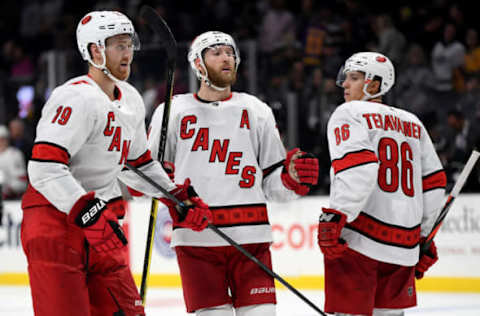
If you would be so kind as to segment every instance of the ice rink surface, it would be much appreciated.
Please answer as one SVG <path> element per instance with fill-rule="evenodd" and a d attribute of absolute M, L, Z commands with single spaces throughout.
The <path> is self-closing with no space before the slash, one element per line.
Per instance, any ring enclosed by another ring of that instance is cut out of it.
<path fill-rule="evenodd" d="M 418 295 L 418 306 L 417 307 L 406 310 L 406 315 L 455 316 L 480 316 L 480 294 L 453 293 L 434 293 L 420 292 Z M 180 289 L 171 289 L 151 288 L 147 294 L 147 315 L 159 315 L 180 316 L 193 315 L 186 313 L 183 304 L 182 294 Z M 22 286 L 2 286 L 0 289 L 0 315 L 5 316 L 33 316 L 32 306 L 29 288 Z M 277 308 L 277 316 L 312 316 L 319 315 L 313 309 L 288 290 L 279 290 L 277 294 L 278 303 Z M 322 309 L 323 309 L 323 291 L 301 291 L 305 296 Z"/>

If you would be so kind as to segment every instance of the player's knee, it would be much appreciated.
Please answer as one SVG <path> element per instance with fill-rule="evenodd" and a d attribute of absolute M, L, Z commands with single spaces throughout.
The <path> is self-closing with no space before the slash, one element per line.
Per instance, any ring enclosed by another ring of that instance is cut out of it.
<path fill-rule="evenodd" d="M 227 304 L 223 305 L 200 309 L 195 311 L 196 316 L 233 316 L 233 309 L 231 304 Z"/>
<path fill-rule="evenodd" d="M 373 311 L 373 316 L 404 316 L 404 310 L 402 309 L 379 309 L 375 308 Z"/>
<path fill-rule="evenodd" d="M 258 304 L 256 305 L 245 306 L 237 308 L 236 309 L 236 316 L 275 316 L 276 314 L 275 305 L 273 304 Z"/>

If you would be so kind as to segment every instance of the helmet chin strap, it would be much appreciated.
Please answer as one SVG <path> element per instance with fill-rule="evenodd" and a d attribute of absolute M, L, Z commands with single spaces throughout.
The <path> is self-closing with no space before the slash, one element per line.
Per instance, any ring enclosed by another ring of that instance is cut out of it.
<path fill-rule="evenodd" d="M 377 98 L 378 97 L 382 95 L 382 92 L 376 93 L 378 94 L 371 95 L 371 94 L 367 92 L 367 87 L 365 84 L 363 91 L 364 95 L 361 100 L 362 101 L 366 101 Z"/>
<path fill-rule="evenodd" d="M 202 75 L 202 80 L 210 87 L 218 91 L 223 91 L 227 89 L 227 87 L 219 87 L 215 85 L 209 80 L 208 81 L 208 77 Z"/>
<path fill-rule="evenodd" d="M 105 49 L 100 49 L 101 54 L 103 59 L 103 63 L 100 65 L 94 63 L 92 59 L 88 55 L 87 59 L 90 64 L 96 68 L 100 70 L 110 79 L 116 83 L 123 81 L 125 81 L 117 78 L 116 78 L 106 66 L 106 56 L 104 50 Z"/>
<path fill-rule="evenodd" d="M 223 91 L 227 89 L 227 87 L 219 87 L 213 84 L 208 78 L 208 72 L 205 64 L 202 58 L 200 58 L 200 62 L 203 67 L 203 68 L 205 71 L 205 75 L 200 72 L 201 71 L 197 69 L 197 76 L 199 76 L 201 80 L 205 82 L 207 85 L 215 90 L 219 91 Z"/>

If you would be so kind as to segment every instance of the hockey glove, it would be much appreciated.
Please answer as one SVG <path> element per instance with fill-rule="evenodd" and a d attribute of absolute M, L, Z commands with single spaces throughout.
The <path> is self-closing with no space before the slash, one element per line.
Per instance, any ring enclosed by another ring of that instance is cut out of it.
<path fill-rule="evenodd" d="M 434 264 L 435 264 L 438 259 L 438 255 L 436 247 L 434 242 L 433 239 L 430 245 L 430 246 L 426 252 L 422 253 L 421 251 L 419 260 L 415 267 L 415 275 L 416 279 L 422 279 L 424 275 L 425 272 Z M 420 250 L 425 242 L 427 238 L 423 237 L 422 237 L 420 241 Z"/>
<path fill-rule="evenodd" d="M 174 227 L 178 227 L 189 228 L 195 231 L 201 231 L 206 228 L 209 223 L 212 222 L 213 217 L 211 212 L 208 207 L 208 205 L 203 202 L 190 184 L 190 180 L 188 177 L 182 185 L 177 184 L 177 188 L 170 192 L 181 201 L 189 207 L 183 211 L 187 213 L 182 216 L 179 212 L 180 210 L 178 205 L 172 200 L 165 198 L 159 200 L 169 207 L 169 212 L 172 218 Z"/>
<path fill-rule="evenodd" d="M 318 181 L 319 167 L 318 159 L 309 153 L 305 153 L 296 148 L 287 153 L 286 159 L 284 162 L 284 167 L 281 176 L 282 181 L 285 186 L 299 195 L 305 195 L 309 192 L 311 185 L 315 185 Z"/>
<path fill-rule="evenodd" d="M 346 216 L 342 213 L 333 209 L 322 208 L 322 213 L 320 214 L 318 228 L 318 244 L 325 257 L 329 259 L 335 259 L 341 257 L 343 253 L 348 247 L 346 241 L 340 238 L 341 231 L 346 223 Z"/>
<path fill-rule="evenodd" d="M 95 197 L 95 192 L 89 192 L 81 197 L 73 206 L 67 218 L 68 223 L 78 226 L 82 229 L 86 239 L 92 249 L 98 252 L 108 252 L 122 247 L 127 244 L 127 240 L 117 220 L 117 217 L 112 210 L 110 210 L 105 202 Z"/>

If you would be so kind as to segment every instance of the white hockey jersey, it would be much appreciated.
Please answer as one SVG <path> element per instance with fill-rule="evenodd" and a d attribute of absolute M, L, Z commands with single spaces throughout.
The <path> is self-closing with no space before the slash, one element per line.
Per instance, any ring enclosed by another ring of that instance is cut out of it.
<path fill-rule="evenodd" d="M 178 184 L 186 178 L 190 178 L 197 193 L 211 208 L 214 218 L 213 223 L 237 242 L 242 244 L 272 241 L 272 232 L 268 220 L 266 208 L 266 199 L 284 201 L 297 198 L 296 194 L 284 186 L 280 177 L 286 153 L 279 134 L 271 109 L 255 97 L 244 93 L 233 93 L 228 99 L 216 102 L 203 102 L 194 94 L 177 95 L 173 98 L 170 111 L 164 160 L 174 162 L 175 166 L 175 180 Z M 178 227 L 173 230 L 172 246 L 182 245 L 199 246 L 223 246 L 229 244 L 208 229 L 198 232 Z M 154 113 L 149 131 L 148 145 L 153 157 L 157 158 L 163 113 L 163 104 Z"/>
<path fill-rule="evenodd" d="M 161 197 L 161 193 L 131 171 L 127 170 L 124 166 L 127 161 L 141 170 L 167 190 L 171 190 L 175 187 L 161 166 L 152 160 L 150 153 L 147 149 L 145 123 L 144 124 L 145 112 L 142 99 L 136 89 L 126 82 L 116 82 L 116 99 L 112 102 L 90 76 L 81 76 L 70 80 L 54 90 L 43 108 L 41 118 L 37 126 L 37 133 L 31 159 L 28 164 L 28 172 L 30 185 L 22 201 L 23 208 L 50 203 L 61 211 L 68 213 L 76 201 L 88 191 L 95 191 L 97 197 L 108 201 L 121 196 L 118 179 L 133 188 L 146 194 Z"/>
<path fill-rule="evenodd" d="M 351 101 L 343 104 L 337 108 L 329 119 L 327 131 L 330 156 L 332 160 L 330 198 L 330 208 L 338 210 L 347 215 L 347 223 L 341 234 L 348 243 L 350 248 L 377 260 L 407 266 L 415 265 L 419 257 L 419 238 L 429 233 L 444 201 L 446 177 L 429 135 L 420 120 L 413 114 L 403 110 L 378 103 L 361 101 Z"/>

